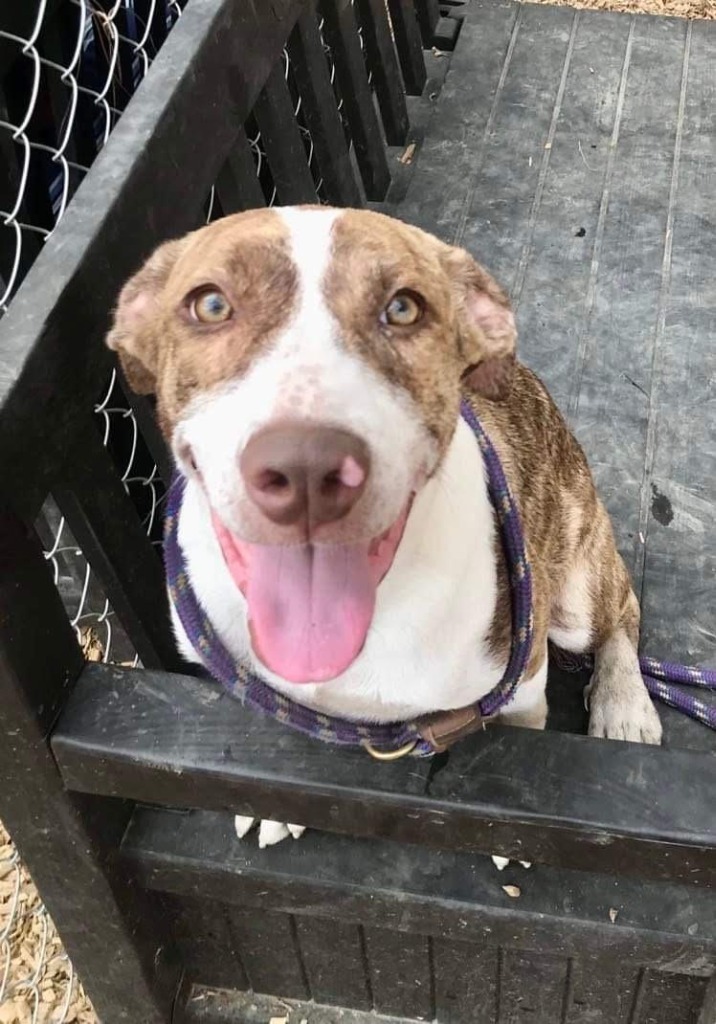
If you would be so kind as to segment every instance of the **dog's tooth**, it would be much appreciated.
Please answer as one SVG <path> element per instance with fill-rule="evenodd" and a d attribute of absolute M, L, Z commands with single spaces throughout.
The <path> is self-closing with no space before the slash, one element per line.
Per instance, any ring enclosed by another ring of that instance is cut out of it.
<path fill-rule="evenodd" d="M 519 861 L 520 865 L 525 869 L 530 869 L 532 865 L 532 862 L 528 861 Z"/>
<path fill-rule="evenodd" d="M 278 822 L 267 820 L 262 820 L 259 829 L 259 835 L 258 844 L 261 849 L 277 844 L 286 838 L 290 835 L 289 829 L 285 823 Z"/>
<path fill-rule="evenodd" d="M 496 868 L 500 871 L 504 870 L 508 866 L 510 862 L 509 858 L 504 857 L 497 855 L 491 855 L 491 858 Z"/>
<path fill-rule="evenodd" d="M 287 823 L 286 827 L 293 839 L 298 839 L 302 836 L 305 831 L 305 826 L 296 825 L 296 824 Z"/>
<path fill-rule="evenodd" d="M 242 840 L 252 828 L 256 821 L 254 817 L 237 815 L 234 819 L 234 825 L 237 837 Z"/>

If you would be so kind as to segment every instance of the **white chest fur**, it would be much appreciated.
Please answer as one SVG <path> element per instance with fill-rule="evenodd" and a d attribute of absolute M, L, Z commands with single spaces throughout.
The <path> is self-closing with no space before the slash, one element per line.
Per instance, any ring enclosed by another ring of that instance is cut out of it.
<path fill-rule="evenodd" d="M 246 662 L 278 690 L 308 706 L 331 715 L 377 721 L 403 720 L 435 710 L 464 706 L 488 692 L 499 680 L 505 667 L 491 659 L 486 640 L 496 603 L 496 571 L 493 552 L 494 527 L 480 451 L 469 427 L 461 420 L 443 465 L 415 501 L 393 565 L 379 587 L 375 616 L 362 652 L 345 673 L 333 681 L 317 685 L 292 685 L 271 674 L 254 657 L 250 644 L 245 601 L 226 568 L 211 524 L 209 506 L 198 484 L 188 481 L 179 524 L 179 538 L 194 591 L 230 654 Z M 180 649 L 188 660 L 197 660 L 173 610 L 172 615 Z"/>

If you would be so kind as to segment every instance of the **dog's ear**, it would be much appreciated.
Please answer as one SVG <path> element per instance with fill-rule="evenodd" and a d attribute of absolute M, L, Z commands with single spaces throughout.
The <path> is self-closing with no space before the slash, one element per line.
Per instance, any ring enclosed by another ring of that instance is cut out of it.
<path fill-rule="evenodd" d="M 139 394 L 150 394 L 155 392 L 161 334 L 155 326 L 155 319 L 159 306 L 160 294 L 177 260 L 186 247 L 190 236 L 170 241 L 156 249 L 139 271 L 132 276 L 122 289 L 114 313 L 113 323 L 106 338 L 106 343 L 110 349 L 117 351 L 125 377 L 132 390 Z"/>
<path fill-rule="evenodd" d="M 515 362 L 516 330 L 515 321 L 507 296 L 490 274 L 464 249 L 448 247 L 444 255 L 444 262 L 457 297 L 458 341 L 465 366 L 463 380 L 471 389 L 485 397 L 498 400 L 506 397 L 510 390 Z"/>

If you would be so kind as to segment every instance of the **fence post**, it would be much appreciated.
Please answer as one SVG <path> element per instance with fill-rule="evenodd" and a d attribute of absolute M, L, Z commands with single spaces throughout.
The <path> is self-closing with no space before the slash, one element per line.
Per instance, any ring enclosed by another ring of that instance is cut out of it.
<path fill-rule="evenodd" d="M 170 947 L 165 943 L 158 918 L 152 912 L 155 902 L 143 893 L 140 900 L 131 879 L 109 853 L 119 839 L 132 805 L 73 797 L 65 791 L 48 743 L 49 732 L 67 694 L 82 670 L 83 660 L 37 540 L 32 531 L 7 508 L 0 508 L 0 736 L 0 814 L 39 890 L 100 1018 L 107 1024 L 168 1024 L 179 978 Z"/>

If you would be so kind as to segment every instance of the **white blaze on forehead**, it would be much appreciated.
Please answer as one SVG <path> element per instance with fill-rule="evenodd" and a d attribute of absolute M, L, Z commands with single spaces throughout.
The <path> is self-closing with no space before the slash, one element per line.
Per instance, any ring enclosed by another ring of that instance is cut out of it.
<path fill-rule="evenodd" d="M 213 507 L 229 528 L 247 540 L 270 542 L 257 511 L 248 500 L 238 466 L 241 453 L 254 433 L 278 420 L 296 419 L 352 431 L 368 445 L 371 453 L 371 474 L 355 512 L 338 528 L 364 537 L 385 531 L 399 515 L 413 489 L 435 467 L 436 447 L 412 398 L 381 375 L 345 345 L 340 325 L 328 306 L 323 288 L 334 257 L 333 234 L 341 210 L 285 208 L 275 211 L 287 227 L 289 250 L 296 269 L 298 286 L 295 304 L 280 333 L 268 342 L 244 376 L 215 387 L 194 400 L 178 425 L 174 439 L 175 453 L 190 445 Z M 345 280 L 346 289 L 352 289 L 352 281 Z"/>

